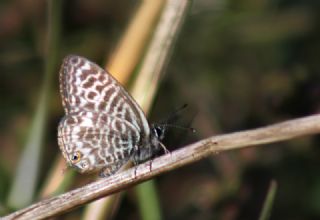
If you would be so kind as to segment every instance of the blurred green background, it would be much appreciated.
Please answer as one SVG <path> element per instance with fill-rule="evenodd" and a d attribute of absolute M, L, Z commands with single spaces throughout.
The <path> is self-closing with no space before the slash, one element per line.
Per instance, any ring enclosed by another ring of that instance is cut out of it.
<path fill-rule="evenodd" d="M 164 144 L 171 150 L 200 139 L 214 135 L 259 127 L 286 120 L 318 113 L 320 106 L 320 68 L 319 64 L 320 50 L 320 0 L 193 0 L 162 82 L 150 117 L 150 121 L 158 121 L 186 102 L 190 107 L 181 117 L 182 124 L 190 123 L 198 131 L 195 135 L 171 129 Z M 258 219 L 271 181 L 276 180 L 278 187 L 270 219 L 320 219 L 320 152 L 318 135 L 284 142 L 222 153 L 156 178 L 159 196 L 164 219 Z M 46 56 L 50 56 L 50 50 L 46 52 L 48 24 L 47 2 L 23 0 L 2 1 L 0 3 L 0 179 L 0 215 L 13 210 L 8 200 L 20 158 L 41 93 L 44 77 Z M 36 191 L 40 189 L 56 155 L 60 154 L 56 139 L 57 125 L 63 114 L 58 88 L 58 68 L 63 57 L 70 53 L 79 54 L 101 64 L 113 50 L 139 2 L 133 1 L 69 0 L 62 5 L 61 38 L 57 41 L 59 49 L 54 74 L 50 83 L 52 91 L 48 96 L 49 113 L 46 124 L 47 130 L 44 136 L 44 145 L 41 152 Z M 115 219 L 140 219 L 133 192 L 124 197 Z"/>

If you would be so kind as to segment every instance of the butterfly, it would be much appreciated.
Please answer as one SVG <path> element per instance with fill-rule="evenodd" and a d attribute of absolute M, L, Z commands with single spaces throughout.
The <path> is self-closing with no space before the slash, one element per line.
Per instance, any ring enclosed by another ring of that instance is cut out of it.
<path fill-rule="evenodd" d="M 136 164 L 143 162 L 153 157 L 154 155 L 163 145 L 160 141 L 164 138 L 165 126 L 160 124 L 149 124 L 144 113 L 138 104 L 116 79 L 112 77 L 109 73 L 94 63 L 83 57 L 74 55 L 70 55 L 64 58 L 59 75 L 61 97 L 65 115 L 59 123 L 58 130 L 58 144 L 66 161 L 70 166 L 75 168 L 81 173 L 98 172 L 101 177 L 111 176 L 130 161 Z"/>

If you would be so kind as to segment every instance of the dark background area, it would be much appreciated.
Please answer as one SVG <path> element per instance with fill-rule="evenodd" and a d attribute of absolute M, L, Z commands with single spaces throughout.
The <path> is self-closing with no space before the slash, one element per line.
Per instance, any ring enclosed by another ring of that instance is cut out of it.
<path fill-rule="evenodd" d="M 190 106 L 182 114 L 180 120 L 182 124 L 191 124 L 197 131 L 194 135 L 180 130 L 171 129 L 164 144 L 171 150 L 213 135 L 259 127 L 286 120 L 318 113 L 320 94 L 320 24 L 320 2 L 309 0 L 224 0 L 194 0 L 177 41 L 164 78 L 162 82 L 150 117 L 150 121 L 159 121 L 186 102 Z M 274 203 L 271 219 L 320 219 L 320 180 L 319 171 L 320 159 L 319 136 L 311 136 L 274 144 L 227 152 L 219 154 L 156 178 L 164 219 L 258 219 L 271 180 L 275 180 L 279 186 Z M 44 57 L 47 19 L 46 2 L 40 1 L 17 0 L 13 1 L 0 1 L 0 181 L 0 205 L 4 207 L 26 135 L 38 100 L 44 73 Z M 111 54 L 139 2 L 133 1 L 97 1 L 73 0 L 65 2 L 63 13 L 63 28 L 61 44 L 61 58 L 71 52 L 85 56 L 102 65 L 107 54 Z M 53 82 L 54 89 L 50 101 L 50 112 L 45 150 L 42 155 L 42 177 L 50 169 L 55 155 L 60 154 L 56 139 L 56 129 L 63 112 L 58 91 L 58 71 Z M 138 218 L 139 214 L 135 206 L 135 195 L 130 193 L 124 199 L 116 219 Z"/>

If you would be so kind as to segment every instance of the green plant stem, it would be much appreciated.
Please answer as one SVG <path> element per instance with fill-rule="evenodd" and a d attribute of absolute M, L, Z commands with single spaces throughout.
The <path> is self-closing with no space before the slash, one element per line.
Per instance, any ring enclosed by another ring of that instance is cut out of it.
<path fill-rule="evenodd" d="M 274 201 L 277 189 L 277 184 L 275 180 L 272 180 L 270 184 L 266 198 L 261 212 L 260 215 L 259 220 L 268 220 L 270 218 L 271 214 L 272 208 Z"/>
<path fill-rule="evenodd" d="M 46 55 L 45 72 L 44 81 L 40 93 L 40 98 L 32 121 L 30 130 L 26 140 L 26 144 L 23 149 L 22 155 L 18 165 L 17 170 L 8 199 L 8 205 L 16 209 L 23 207 L 31 203 L 34 197 L 40 168 L 41 152 L 43 145 L 43 141 L 46 130 L 46 124 L 48 112 L 49 99 L 51 91 L 52 79 L 56 70 L 56 64 L 58 57 L 58 50 L 60 31 L 61 8 L 62 0 L 49 0 L 48 37 L 48 44 Z"/>
<path fill-rule="evenodd" d="M 136 187 L 136 192 L 138 193 L 139 197 L 139 206 L 141 217 L 141 219 L 148 220 L 158 220 L 162 219 L 161 216 L 161 211 L 160 207 L 159 200 L 155 184 L 156 183 L 152 180 L 141 184 Z"/>

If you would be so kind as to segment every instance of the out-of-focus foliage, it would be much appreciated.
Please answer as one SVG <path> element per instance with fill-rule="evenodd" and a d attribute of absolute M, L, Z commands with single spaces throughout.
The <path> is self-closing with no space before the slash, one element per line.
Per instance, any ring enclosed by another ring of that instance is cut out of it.
<path fill-rule="evenodd" d="M 191 122 L 197 130 L 196 135 L 187 135 L 182 131 L 171 129 L 165 144 L 171 150 L 190 142 L 212 135 L 253 128 L 301 116 L 318 113 L 320 96 L 320 67 L 318 59 L 320 54 L 319 17 L 320 2 L 308 0 L 269 0 L 194 0 L 185 24 L 179 37 L 151 116 L 151 121 L 159 121 L 182 104 L 188 103 L 190 107 L 181 117 L 182 124 Z M 275 180 L 278 186 L 270 219 L 320 219 L 320 178 L 317 174 L 320 163 L 319 137 L 313 136 L 275 144 L 220 154 L 162 176 L 157 179 L 164 219 L 258 219 L 271 179 Z M 18 0 L 0 2 L 0 141 L 0 215 L 11 210 L 6 203 L 22 150 L 39 97 L 44 74 L 44 54 L 46 42 L 47 18 L 45 1 L 31 1 Z M 74 0 L 66 1 L 63 8 L 61 50 L 61 56 L 71 53 L 79 54 L 101 63 L 107 54 L 111 52 L 139 2 L 135 1 L 87 1 Z M 56 129 L 59 119 L 63 115 L 58 89 L 58 72 L 52 83 L 54 88 L 49 107 L 50 113 L 42 156 L 39 190 L 53 162 L 53 155 L 59 154 L 56 138 Z M 121 219 L 138 218 L 139 214 L 135 202 L 135 195 L 130 193 L 124 199 L 116 218 Z M 72 218 L 79 213 L 68 215 Z"/>

